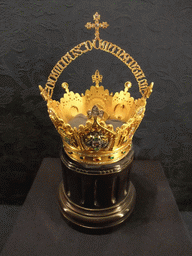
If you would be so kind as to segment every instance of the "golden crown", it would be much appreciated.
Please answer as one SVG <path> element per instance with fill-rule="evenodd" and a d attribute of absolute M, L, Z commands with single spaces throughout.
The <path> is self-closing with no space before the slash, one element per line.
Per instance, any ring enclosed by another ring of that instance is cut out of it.
<path fill-rule="evenodd" d="M 120 160 L 127 155 L 132 147 L 132 140 L 133 136 L 144 116 L 146 104 L 146 100 L 151 94 L 153 86 L 153 82 L 148 86 L 146 78 L 142 70 L 136 61 L 131 56 L 118 46 L 107 41 L 100 40 L 99 32 L 99 28 L 107 28 L 109 25 L 105 22 L 99 23 L 100 15 L 96 12 L 93 16 L 95 23 L 88 22 L 85 26 L 88 29 L 95 28 L 95 38 L 91 41 L 85 41 L 76 46 L 68 52 L 56 63 L 49 76 L 44 89 L 40 86 L 39 87 L 42 96 L 47 102 L 48 113 L 55 127 L 61 136 L 63 142 L 63 146 L 65 151 L 69 157 L 76 161 L 88 164 L 108 164 L 116 162 Z M 142 97 L 136 100 L 132 97 L 128 91 L 132 84 L 130 81 L 125 82 L 125 86 L 124 91 L 116 92 L 114 95 L 102 86 L 98 84 L 102 82 L 102 77 L 97 69 L 91 80 L 96 84 L 84 93 L 80 95 L 69 90 L 68 84 L 65 81 L 62 85 L 66 92 L 59 102 L 52 99 L 53 91 L 58 78 L 66 67 L 75 59 L 85 53 L 95 48 L 110 53 L 119 59 L 130 69 L 138 83 L 140 92 Z"/>

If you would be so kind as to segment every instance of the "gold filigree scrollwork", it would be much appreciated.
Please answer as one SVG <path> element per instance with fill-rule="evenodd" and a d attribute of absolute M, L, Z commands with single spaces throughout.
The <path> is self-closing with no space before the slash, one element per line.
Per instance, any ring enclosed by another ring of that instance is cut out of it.
<path fill-rule="evenodd" d="M 112 43 L 105 40 L 100 39 L 99 34 L 99 28 L 108 28 L 107 22 L 99 23 L 100 16 L 97 12 L 93 17 L 95 21 L 94 25 L 89 22 L 85 25 L 87 29 L 95 28 L 95 38 L 92 42 L 88 40 L 79 44 L 73 48 L 62 57 L 57 63 L 52 70 L 49 76 L 46 84 L 44 90 L 40 85 L 39 87 L 42 97 L 47 101 L 52 98 L 53 91 L 58 78 L 67 66 L 74 60 L 78 57 L 87 52 L 92 50 L 93 48 L 102 50 L 109 53 L 113 55 L 119 59 L 130 69 L 139 85 L 139 90 L 141 94 L 144 98 L 148 98 L 153 87 L 153 83 L 151 83 L 149 87 L 145 76 L 143 71 L 136 61 L 127 53 L 123 49 Z M 96 41 L 98 41 L 99 46 L 96 46 Z M 98 86 L 98 79 L 96 84 Z"/>

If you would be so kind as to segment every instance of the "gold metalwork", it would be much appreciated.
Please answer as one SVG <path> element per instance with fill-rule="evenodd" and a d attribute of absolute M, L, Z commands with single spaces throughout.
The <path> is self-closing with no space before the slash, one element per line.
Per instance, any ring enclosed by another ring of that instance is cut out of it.
<path fill-rule="evenodd" d="M 113 163 L 121 159 L 127 155 L 131 148 L 132 138 L 144 116 L 146 101 L 149 97 L 152 91 L 153 85 L 153 81 L 149 86 L 142 70 L 136 61 L 127 53 L 122 49 L 116 45 L 99 38 L 99 27 L 105 28 L 106 24 L 100 24 L 99 23 L 100 16 L 97 12 L 94 16 L 95 23 L 90 25 L 96 29 L 95 39 L 92 42 L 88 40 L 76 46 L 64 55 L 57 63 L 51 71 L 44 89 L 39 85 L 42 97 L 47 101 L 48 112 L 52 121 L 62 138 L 64 148 L 67 154 L 73 159 L 79 162 L 90 164 L 106 164 Z M 66 92 L 59 102 L 52 99 L 53 91 L 57 80 L 63 71 L 71 62 L 84 53 L 92 50 L 93 48 L 102 50 L 112 54 L 122 61 L 132 72 L 139 86 L 139 90 L 142 96 L 140 99 L 134 100 L 128 91 L 132 84 L 129 81 L 125 82 L 125 87 L 124 91 L 109 94 L 109 91 L 104 89 L 104 87 L 98 84 L 103 81 L 98 69 L 92 77 L 93 82 L 96 86 L 91 86 L 89 90 L 86 90 L 85 95 L 80 95 L 69 90 L 67 82 L 61 83 Z M 82 114 L 86 116 L 92 110 L 94 106 L 103 111 L 103 115 L 88 119 L 85 125 L 80 125 L 77 127 L 72 128 L 68 122 L 78 114 Z M 92 136 L 96 132 L 96 141 L 99 145 L 103 142 L 107 142 L 107 146 L 103 147 L 96 147 L 97 151 L 86 145 L 86 136 Z M 125 123 L 114 130 L 113 125 L 105 123 L 108 120 L 118 120 Z M 95 45 L 98 40 L 98 46 Z M 97 27 L 95 24 L 99 24 Z"/>
<path fill-rule="evenodd" d="M 99 23 L 100 17 L 100 16 L 97 11 L 93 16 L 93 18 L 95 21 L 95 23 L 86 22 L 88 23 L 84 26 L 88 29 L 95 28 L 95 40 L 100 40 L 99 33 L 99 28 L 104 28 L 104 29 L 108 27 L 110 25 L 106 22 Z"/>
<path fill-rule="evenodd" d="M 103 81 L 102 80 L 103 76 L 99 74 L 99 73 L 98 69 L 95 73 L 95 75 L 92 75 L 92 79 L 93 83 L 95 83 L 96 88 L 99 88 L 99 83 Z"/>

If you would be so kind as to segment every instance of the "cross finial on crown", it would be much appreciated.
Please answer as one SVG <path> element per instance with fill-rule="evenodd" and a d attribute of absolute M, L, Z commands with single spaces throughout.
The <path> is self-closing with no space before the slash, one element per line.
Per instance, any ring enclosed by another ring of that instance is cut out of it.
<path fill-rule="evenodd" d="M 100 17 L 100 16 L 97 11 L 93 16 L 93 18 L 95 21 L 95 23 L 87 22 L 88 23 L 84 26 L 88 29 L 95 28 L 95 39 L 98 40 L 100 39 L 99 34 L 99 28 L 106 28 L 110 25 L 106 22 L 99 23 Z"/>
<path fill-rule="evenodd" d="M 99 88 L 97 87 L 99 87 L 99 82 L 103 82 L 102 81 L 103 76 L 101 75 L 100 74 L 98 70 L 97 69 L 94 75 L 92 75 L 92 80 L 94 84 L 95 82 L 95 87 Z"/>

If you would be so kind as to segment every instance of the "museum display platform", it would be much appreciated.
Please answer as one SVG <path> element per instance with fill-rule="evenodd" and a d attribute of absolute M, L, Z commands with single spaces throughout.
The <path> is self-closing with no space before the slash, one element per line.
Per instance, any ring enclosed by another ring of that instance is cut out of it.
<path fill-rule="evenodd" d="M 192 245 L 189 234 L 184 225 L 174 198 L 160 163 L 157 161 L 135 161 L 134 159 L 130 175 L 130 179 L 136 190 L 137 195 L 135 208 L 131 216 L 124 222 L 115 228 L 97 231 L 90 233 L 84 230 L 80 230 L 76 229 L 67 223 L 60 212 L 58 202 L 58 187 L 62 179 L 61 163 L 60 159 L 54 158 L 45 158 L 43 161 L 24 204 L 20 212 L 15 225 L 1 253 L 1 256 L 11 255 L 15 256 L 28 255 L 68 255 L 66 256 L 75 255 L 99 256 L 110 255 L 155 255 L 159 256 L 166 255 L 185 255 L 187 256 L 192 255 Z"/>

